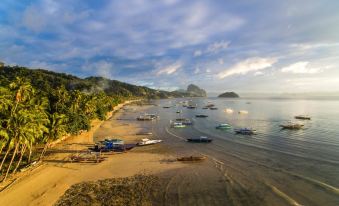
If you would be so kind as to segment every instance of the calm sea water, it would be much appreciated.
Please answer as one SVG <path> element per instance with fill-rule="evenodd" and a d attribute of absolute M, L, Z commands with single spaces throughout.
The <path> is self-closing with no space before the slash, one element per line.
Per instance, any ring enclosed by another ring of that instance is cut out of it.
<path fill-rule="evenodd" d="M 261 186 L 271 188 L 279 188 L 278 190 L 297 202 L 307 205 L 339 205 L 339 100 L 306 100 L 284 99 L 230 99 L 208 98 L 193 98 L 190 103 L 198 105 L 197 109 L 187 109 L 178 103 L 186 99 L 158 100 L 154 102 L 159 106 L 150 108 L 147 112 L 154 112 L 160 114 L 160 120 L 152 124 L 144 123 L 144 127 L 148 125 L 158 137 L 164 139 L 165 144 L 175 145 L 178 150 L 184 152 L 189 148 L 206 155 L 225 164 L 228 172 L 239 182 L 250 187 L 256 187 Z M 235 135 L 233 130 L 221 131 L 214 128 L 220 123 L 228 123 L 234 128 L 249 127 L 257 130 L 258 134 L 250 136 Z M 187 138 L 201 135 L 208 136 L 214 139 L 213 144 L 188 146 L 183 140 Z M 170 120 L 180 117 L 191 118 L 195 125 L 182 129 L 175 129 L 170 127 Z M 278 126 L 289 121 L 300 122 L 306 126 L 300 130 L 283 130 Z M 312 120 L 295 120 L 294 115 L 310 115 Z M 218 110 L 205 110 L 201 109 L 208 103 L 214 103 Z M 207 114 L 208 118 L 196 118 L 195 114 Z M 229 114 L 224 112 L 225 108 L 233 109 L 235 113 Z M 238 110 L 246 110 L 249 114 L 238 114 Z M 273 189 L 277 196 L 286 197 Z M 176 110 L 181 110 L 182 114 L 177 114 Z M 166 109 L 162 106 L 172 106 Z M 290 201 L 287 197 L 286 202 Z"/>

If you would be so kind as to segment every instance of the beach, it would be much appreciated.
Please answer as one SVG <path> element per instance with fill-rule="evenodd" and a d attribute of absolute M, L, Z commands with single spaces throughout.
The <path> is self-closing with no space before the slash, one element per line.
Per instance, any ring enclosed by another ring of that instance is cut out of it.
<path fill-rule="evenodd" d="M 116 108 L 116 113 L 106 121 L 102 122 L 97 120 L 92 122 L 92 129 L 79 135 L 69 137 L 65 140 L 59 143 L 49 151 L 51 153 L 46 159 L 43 164 L 19 179 L 8 188 L 0 193 L 0 199 L 1 205 L 53 205 L 58 199 L 71 185 L 85 181 L 92 181 L 102 179 L 118 177 L 126 177 L 141 173 L 153 173 L 164 172 L 165 170 L 179 168 L 183 166 L 180 164 L 169 164 L 161 163 L 162 160 L 170 158 L 164 151 L 158 152 L 143 152 L 143 149 L 125 153 L 117 154 L 107 155 L 105 160 L 99 164 L 93 163 L 68 163 L 65 158 L 76 151 L 80 152 L 87 149 L 89 145 L 93 144 L 93 137 L 107 134 L 111 136 L 116 136 L 128 142 L 132 142 L 143 137 L 135 135 L 141 128 L 135 124 L 131 124 L 122 123 L 116 120 L 124 111 L 119 110 L 123 105 Z"/>

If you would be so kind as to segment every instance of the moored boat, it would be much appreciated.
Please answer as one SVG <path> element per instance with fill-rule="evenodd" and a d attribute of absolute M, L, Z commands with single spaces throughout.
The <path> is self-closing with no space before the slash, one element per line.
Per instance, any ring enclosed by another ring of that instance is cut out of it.
<path fill-rule="evenodd" d="M 195 116 L 195 117 L 200 118 L 204 118 L 208 117 L 208 115 L 200 114 L 196 115 Z"/>
<path fill-rule="evenodd" d="M 306 115 L 298 115 L 294 117 L 296 118 L 294 119 L 307 120 L 311 120 L 311 117 Z"/>
<path fill-rule="evenodd" d="M 237 113 L 242 114 L 248 114 L 248 111 L 244 110 L 241 110 Z"/>
<path fill-rule="evenodd" d="M 249 135 L 255 135 L 257 131 L 255 129 L 247 128 L 242 128 L 234 130 L 236 134 Z"/>
<path fill-rule="evenodd" d="M 219 109 L 215 107 L 211 107 L 208 109 L 213 110 L 217 110 Z"/>
<path fill-rule="evenodd" d="M 174 122 L 172 125 L 173 128 L 184 128 L 187 126 L 185 125 L 181 122 Z"/>
<path fill-rule="evenodd" d="M 144 139 L 143 139 L 139 142 L 137 144 L 138 146 L 142 146 L 156 144 L 162 142 L 162 140 L 153 140 L 146 138 Z"/>
<path fill-rule="evenodd" d="M 227 113 L 232 113 L 235 112 L 231 109 L 230 108 L 226 108 L 224 111 Z"/>
<path fill-rule="evenodd" d="M 283 128 L 281 129 L 286 129 L 295 130 L 302 129 L 304 125 L 303 124 L 295 123 L 286 123 L 288 124 L 283 124 L 279 126 Z"/>
<path fill-rule="evenodd" d="M 187 141 L 189 142 L 204 143 L 209 143 L 213 141 L 211 138 L 204 136 L 199 136 L 201 137 L 193 138 L 188 138 Z"/>
<path fill-rule="evenodd" d="M 178 118 L 174 121 L 182 123 L 184 125 L 192 125 L 193 124 L 191 120 L 186 118 Z"/>
<path fill-rule="evenodd" d="M 217 127 L 216 125 L 216 129 L 224 130 L 232 128 L 230 127 L 232 126 L 226 123 L 222 123 L 223 124 L 219 124 Z"/>

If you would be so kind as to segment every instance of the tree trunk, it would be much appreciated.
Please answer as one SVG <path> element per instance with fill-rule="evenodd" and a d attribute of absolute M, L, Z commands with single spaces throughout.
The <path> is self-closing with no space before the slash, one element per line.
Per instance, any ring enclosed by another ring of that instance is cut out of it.
<path fill-rule="evenodd" d="M 5 146 L 5 144 L 3 144 L 0 149 L 0 157 L 2 152 L 2 151 Z"/>
<path fill-rule="evenodd" d="M 40 158 L 39 156 L 39 161 L 42 161 L 42 159 L 44 155 L 47 150 L 49 143 L 50 142 L 47 142 L 44 147 L 42 152 L 41 153 Z"/>
<path fill-rule="evenodd" d="M 32 162 L 31 161 L 32 149 L 32 142 L 30 142 L 29 154 L 28 159 L 28 163 Z"/>
<path fill-rule="evenodd" d="M 8 148 L 5 154 L 5 155 L 2 160 L 0 167 L 0 173 L 2 169 L 2 167 L 11 149 L 10 147 L 10 143 L 8 146 Z"/>
<path fill-rule="evenodd" d="M 6 172 L 4 179 L 2 181 L 4 182 L 6 179 L 8 175 L 13 162 L 17 152 L 19 146 L 19 142 L 17 142 L 15 148 L 15 149 L 12 156 L 11 160 Z"/>
<path fill-rule="evenodd" d="M 24 145 L 21 150 L 21 152 L 19 160 L 15 168 L 12 173 L 12 174 L 16 174 L 15 173 L 17 170 L 22 160 L 22 158 L 24 154 L 27 147 L 27 145 Z"/>

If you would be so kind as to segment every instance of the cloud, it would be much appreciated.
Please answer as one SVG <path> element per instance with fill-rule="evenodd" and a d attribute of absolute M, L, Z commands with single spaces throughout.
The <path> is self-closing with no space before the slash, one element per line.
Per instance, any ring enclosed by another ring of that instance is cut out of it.
<path fill-rule="evenodd" d="M 194 52 L 194 56 L 197 57 L 202 55 L 202 51 L 201 50 L 197 50 L 195 51 Z"/>
<path fill-rule="evenodd" d="M 221 41 L 219 42 L 214 42 L 214 43 L 209 45 L 206 52 L 209 53 L 215 53 L 221 50 L 223 50 L 227 48 L 228 48 L 228 47 L 230 43 L 231 42 L 225 41 Z"/>
<path fill-rule="evenodd" d="M 177 70 L 181 68 L 182 64 L 180 62 L 176 62 L 176 63 L 166 66 L 157 70 L 156 74 L 157 76 L 160 75 L 164 74 L 169 75 L 174 74 Z"/>
<path fill-rule="evenodd" d="M 322 69 L 320 68 L 312 68 L 309 66 L 309 62 L 305 61 L 301 61 L 303 62 L 298 62 L 290 65 L 281 69 L 282 72 L 286 73 L 303 74 L 314 74 L 322 72 Z"/>
<path fill-rule="evenodd" d="M 274 58 L 267 58 L 253 57 L 255 58 L 250 58 L 240 62 L 221 72 L 216 76 L 220 79 L 221 79 L 234 75 L 244 75 L 250 72 L 252 72 L 262 70 L 270 67 L 278 60 Z"/>
<path fill-rule="evenodd" d="M 222 40 L 224 41 L 219 41 L 209 44 L 206 49 L 202 50 L 195 50 L 194 52 L 194 56 L 196 57 L 200 56 L 204 54 L 215 54 L 228 48 L 228 47 L 230 43 L 231 42 L 227 41 Z"/>

